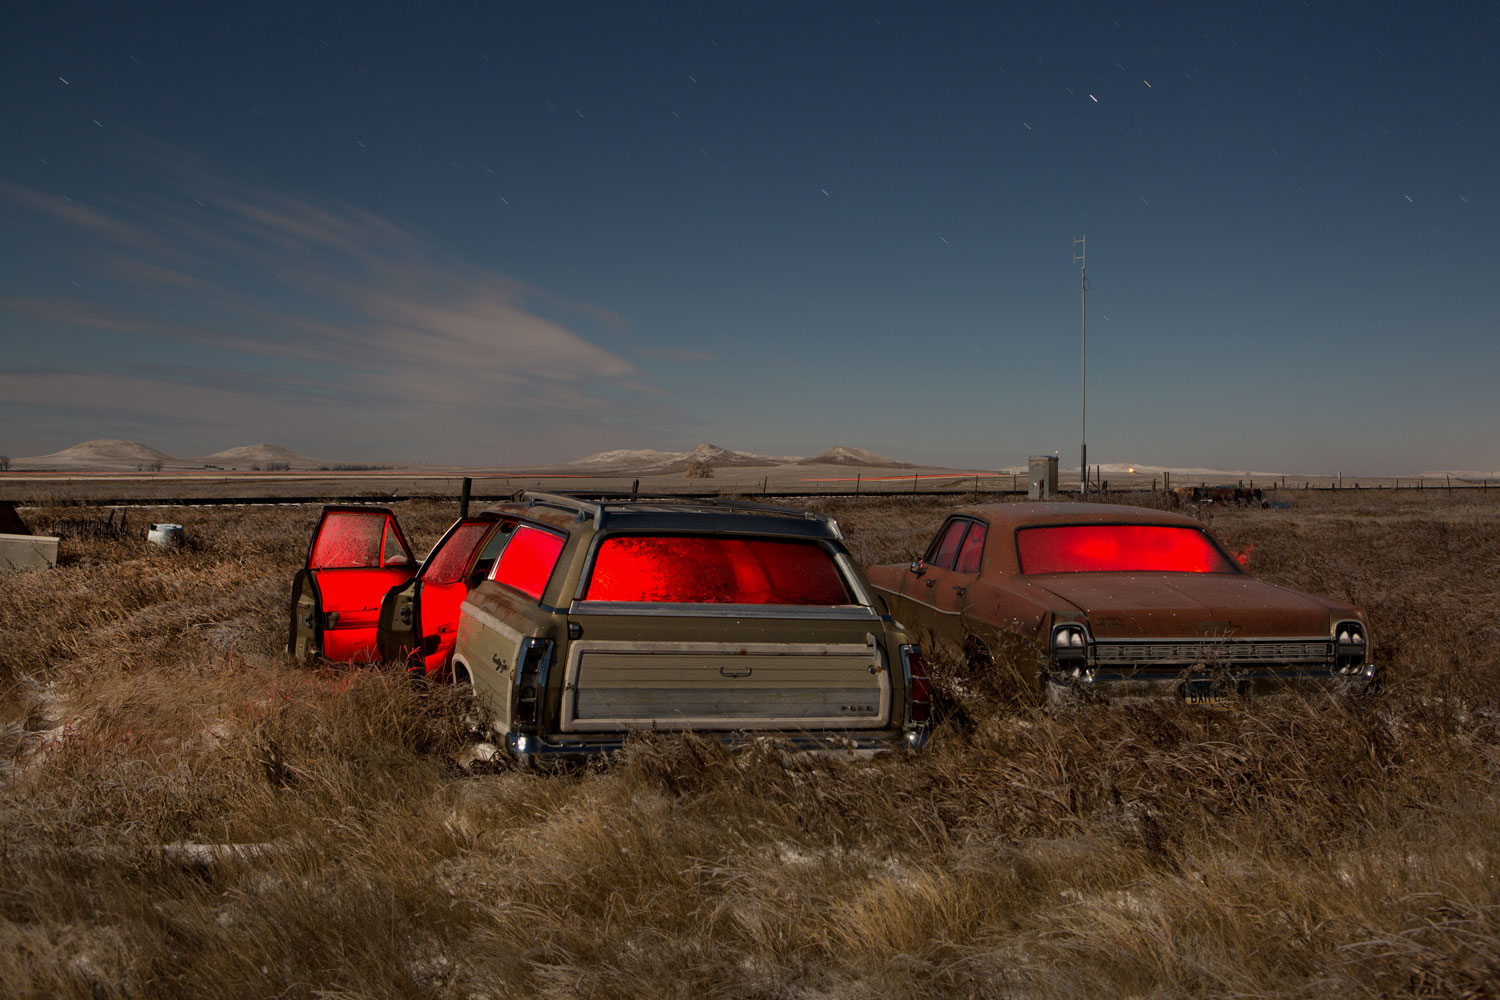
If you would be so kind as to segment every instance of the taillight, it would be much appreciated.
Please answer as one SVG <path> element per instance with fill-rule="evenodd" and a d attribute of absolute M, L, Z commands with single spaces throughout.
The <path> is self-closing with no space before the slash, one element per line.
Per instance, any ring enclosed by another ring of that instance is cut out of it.
<path fill-rule="evenodd" d="M 553 650 L 553 643 L 547 639 L 527 638 L 522 640 L 517 655 L 519 666 L 516 672 L 512 696 L 512 720 L 516 728 L 534 732 L 539 727 Z"/>
<path fill-rule="evenodd" d="M 907 722 L 913 724 L 925 724 L 931 719 L 931 685 L 926 664 L 918 645 L 901 645 L 900 652 L 907 694 Z"/>
<path fill-rule="evenodd" d="M 1355 673 L 1368 662 L 1369 653 L 1367 637 L 1362 622 L 1347 620 L 1336 623 L 1334 631 L 1336 669 L 1342 673 Z"/>
<path fill-rule="evenodd" d="M 1053 663 L 1060 667 L 1068 666 L 1080 667 L 1086 663 L 1088 655 L 1088 646 L 1087 635 L 1082 625 L 1071 623 L 1054 626 L 1051 642 L 1051 652 Z"/>

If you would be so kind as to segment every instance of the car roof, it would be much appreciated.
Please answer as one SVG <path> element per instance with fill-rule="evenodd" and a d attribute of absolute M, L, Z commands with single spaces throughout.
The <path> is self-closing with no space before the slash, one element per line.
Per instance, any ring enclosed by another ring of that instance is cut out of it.
<path fill-rule="evenodd" d="M 1117 504 L 1098 504 L 1082 502 L 1018 502 L 974 505 L 954 510 L 955 515 L 977 516 L 999 529 L 1052 524 L 1132 523 L 1178 525 L 1202 528 L 1202 523 L 1188 515 L 1145 507 Z"/>
<path fill-rule="evenodd" d="M 489 506 L 483 513 L 516 516 L 570 530 L 582 522 L 591 522 L 595 531 L 624 532 L 689 532 L 704 531 L 772 535 L 842 541 L 842 534 L 834 518 L 791 508 L 741 501 L 678 500 L 671 498 L 616 499 L 593 501 L 565 495 L 526 491 L 520 500 Z"/>

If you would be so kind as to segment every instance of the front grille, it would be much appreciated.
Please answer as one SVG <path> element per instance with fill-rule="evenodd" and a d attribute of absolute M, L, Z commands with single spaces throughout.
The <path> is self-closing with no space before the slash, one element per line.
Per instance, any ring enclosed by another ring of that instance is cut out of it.
<path fill-rule="evenodd" d="M 1148 664 L 1197 665 L 1326 663 L 1332 659 L 1333 649 L 1331 639 L 1281 641 L 1259 640 L 1223 640 L 1207 641 L 1194 639 L 1174 641 L 1122 641 L 1100 640 L 1093 643 L 1091 660 L 1100 665 Z"/>

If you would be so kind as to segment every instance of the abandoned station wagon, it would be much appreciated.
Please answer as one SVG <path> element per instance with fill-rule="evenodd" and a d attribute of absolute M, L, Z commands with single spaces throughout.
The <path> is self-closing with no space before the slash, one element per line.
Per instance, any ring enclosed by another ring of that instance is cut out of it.
<path fill-rule="evenodd" d="M 294 656 L 339 659 L 394 659 L 469 684 L 504 744 L 515 754 L 580 754 L 617 748 L 632 729 L 678 730 L 739 740 L 747 734 L 774 734 L 801 746 L 876 749 L 923 744 L 931 705 L 921 650 L 883 609 L 845 549 L 833 519 L 770 505 L 627 501 L 592 503 L 565 496 L 530 493 L 456 522 L 418 568 L 393 514 L 380 508 L 327 508 L 313 536 L 307 564 L 294 581 L 290 649 Z"/>
<path fill-rule="evenodd" d="M 1007 655 L 1034 662 L 1039 691 L 1056 700 L 1084 692 L 1103 697 L 1173 694 L 1192 702 L 1220 702 L 1236 695 L 1262 693 L 1292 687 L 1356 693 L 1369 689 L 1375 680 L 1366 615 L 1354 606 L 1262 582 L 1249 575 L 1195 519 L 1184 515 L 1129 506 L 1073 503 L 986 504 L 957 510 L 945 521 L 922 557 L 906 565 L 871 566 L 868 572 L 872 585 L 888 599 L 892 611 L 930 648 L 940 643 L 956 651 L 976 642 L 1004 648 Z"/>

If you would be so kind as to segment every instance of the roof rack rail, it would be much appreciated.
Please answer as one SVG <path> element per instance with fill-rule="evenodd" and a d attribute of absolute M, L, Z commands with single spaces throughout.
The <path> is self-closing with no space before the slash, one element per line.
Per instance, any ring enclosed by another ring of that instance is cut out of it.
<path fill-rule="evenodd" d="M 754 501 L 720 500 L 721 501 L 707 501 L 719 509 L 776 514 L 795 517 L 823 523 L 828 526 L 833 534 L 842 541 L 843 535 L 835 517 L 814 512 Z"/>
<path fill-rule="evenodd" d="M 835 518 L 829 515 L 772 504 L 747 500 L 695 498 L 666 495 L 662 496 L 640 496 L 600 501 L 605 507 L 614 506 L 622 509 L 649 504 L 663 504 L 690 509 L 767 514 L 812 521 L 824 524 L 837 539 L 844 540 L 844 535 Z"/>
<path fill-rule="evenodd" d="M 666 504 L 691 509 L 768 514 L 817 522 L 825 525 L 833 536 L 843 541 L 844 536 L 836 519 L 829 515 L 771 504 L 749 501 L 686 498 L 667 496 L 656 497 L 634 496 L 629 498 L 603 499 L 596 503 L 569 495 L 527 490 L 523 490 L 519 497 L 535 506 L 548 506 L 574 512 L 579 519 L 592 518 L 596 528 L 602 527 L 606 511 L 611 508 L 624 510 L 649 504 Z"/>
<path fill-rule="evenodd" d="M 521 499 L 528 501 L 532 506 L 549 506 L 575 512 L 580 520 L 586 517 L 591 518 L 597 528 L 603 524 L 603 506 L 568 495 L 527 490 L 522 492 Z"/>

